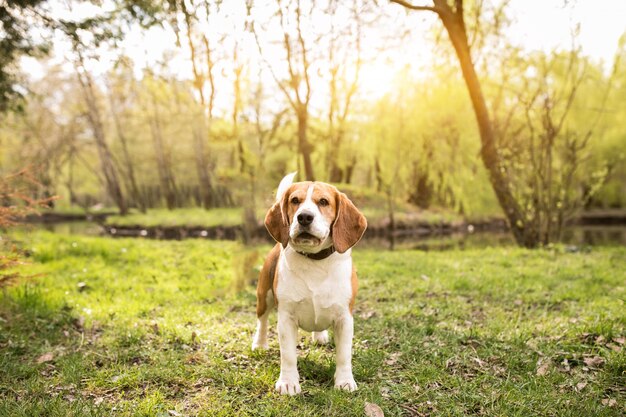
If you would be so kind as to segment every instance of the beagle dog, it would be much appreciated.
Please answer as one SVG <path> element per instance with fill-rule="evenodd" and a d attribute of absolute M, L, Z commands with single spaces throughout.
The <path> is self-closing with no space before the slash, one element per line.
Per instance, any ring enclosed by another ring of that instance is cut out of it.
<path fill-rule="evenodd" d="M 333 327 L 337 354 L 336 359 L 335 388 L 352 391 L 357 389 L 352 370 L 353 308 L 358 286 L 356 273 L 351 259 L 351 249 L 361 238 L 367 227 L 366 219 L 350 200 L 334 186 L 320 182 L 292 182 L 296 172 L 283 178 L 277 190 L 276 201 L 266 215 L 265 226 L 277 243 L 266 258 L 260 274 L 257 289 L 257 326 L 251 349 L 267 349 L 268 316 L 271 309 L 276 305 L 278 313 L 278 331 L 281 361 L 280 375 L 274 388 L 282 394 L 294 395 L 301 392 L 297 362 L 298 328 L 312 332 L 313 343 L 326 344 L 329 340 L 327 328 Z"/>

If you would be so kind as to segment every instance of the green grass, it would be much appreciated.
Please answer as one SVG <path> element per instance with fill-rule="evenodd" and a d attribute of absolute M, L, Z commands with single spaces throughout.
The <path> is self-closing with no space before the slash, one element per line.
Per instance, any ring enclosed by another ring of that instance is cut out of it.
<path fill-rule="evenodd" d="M 243 208 L 222 208 L 207 210 L 200 208 L 181 208 L 176 210 L 158 209 L 150 209 L 145 213 L 134 211 L 125 216 L 116 215 L 107 217 L 106 223 L 121 226 L 142 226 L 146 227 L 161 226 L 202 226 L 206 227 L 223 226 L 233 226 L 242 224 L 243 218 Z"/>
<path fill-rule="evenodd" d="M 254 322 L 254 272 L 243 272 L 260 263 L 260 256 L 268 247 L 259 247 L 256 263 L 254 252 L 235 243 L 194 240 L 175 242 L 62 236 L 39 232 L 21 236 L 32 255 L 25 272 L 41 275 L 0 295 L 0 416 L 77 416 L 100 415 L 133 416 L 199 415 L 214 416 L 363 416 L 366 401 L 378 404 L 388 416 L 467 416 L 623 416 L 626 392 L 625 324 L 626 248 L 598 248 L 571 254 L 559 248 L 537 251 L 508 248 L 444 252 L 354 250 L 360 278 L 360 290 L 355 311 L 354 370 L 359 390 L 352 394 L 333 390 L 334 355 L 332 347 L 313 347 L 302 332 L 299 361 L 303 395 L 289 399 L 272 392 L 279 371 L 279 350 L 274 330 L 268 352 L 250 352 Z"/>
<path fill-rule="evenodd" d="M 172 210 L 162 209 L 150 209 L 145 214 L 134 210 L 126 216 L 115 215 L 107 217 L 106 223 L 110 225 L 123 226 L 134 226 L 153 227 L 157 226 L 168 227 L 186 226 L 191 227 L 197 226 L 201 227 L 232 226 L 241 225 L 243 221 L 243 207 L 223 208 L 206 210 L 201 208 L 181 208 Z M 397 209 L 394 215 L 397 224 L 404 223 L 410 224 L 416 221 L 424 221 L 430 223 L 435 223 L 459 221 L 463 218 L 449 211 L 421 210 L 407 206 L 403 206 Z M 374 206 L 365 206 L 363 211 L 371 225 L 379 226 L 388 222 L 388 212 L 386 208 Z M 257 217 L 260 222 L 264 218 L 266 209 L 258 210 Z"/>
<path fill-rule="evenodd" d="M 243 207 L 237 207 L 205 210 L 201 208 L 179 208 L 172 210 L 162 209 L 149 209 L 145 214 L 134 209 L 126 216 L 115 215 L 107 217 L 106 223 L 111 225 L 124 226 L 138 226 L 149 227 L 162 226 L 166 227 L 187 226 L 209 227 L 222 226 L 234 226 L 243 224 Z M 360 207 L 371 225 L 379 226 L 388 222 L 389 215 L 386 196 L 381 193 L 371 190 L 344 184 L 338 186 L 341 190 L 346 192 L 359 208 Z M 395 204 L 395 219 L 398 224 L 403 223 L 409 224 L 418 221 L 434 223 L 461 221 L 464 217 L 450 210 L 440 209 L 422 210 L 408 203 L 399 200 Z M 256 213 L 256 217 L 260 222 L 264 218 L 267 208 L 271 201 L 264 201 L 263 207 L 259 207 Z"/>

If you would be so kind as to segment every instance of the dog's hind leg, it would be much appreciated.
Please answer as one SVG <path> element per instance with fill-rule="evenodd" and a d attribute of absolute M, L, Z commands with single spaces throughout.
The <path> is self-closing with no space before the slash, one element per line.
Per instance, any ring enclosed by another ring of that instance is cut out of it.
<path fill-rule="evenodd" d="M 261 349 L 268 349 L 268 343 L 267 337 L 268 329 L 268 317 L 275 304 L 273 284 L 276 267 L 281 250 L 281 244 L 276 244 L 267 257 L 261 270 L 257 286 L 257 304 L 256 308 L 257 318 L 257 325 L 256 332 L 253 339 L 252 346 L 252 350 Z"/>
<path fill-rule="evenodd" d="M 273 290 L 267 291 L 265 304 L 266 306 L 265 310 L 262 314 L 257 317 L 257 325 L 255 334 L 253 338 L 252 346 L 252 350 L 261 349 L 268 349 L 268 336 L 269 321 L 268 319 L 270 312 L 274 305 Z"/>

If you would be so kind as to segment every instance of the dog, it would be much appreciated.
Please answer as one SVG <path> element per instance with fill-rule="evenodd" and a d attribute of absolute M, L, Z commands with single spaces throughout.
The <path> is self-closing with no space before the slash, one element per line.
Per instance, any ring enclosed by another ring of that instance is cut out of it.
<path fill-rule="evenodd" d="M 328 328 L 333 327 L 336 350 L 336 371 L 334 375 L 334 387 L 352 392 L 358 389 L 352 371 L 353 309 L 358 286 L 356 272 L 352 262 L 351 249 L 362 237 L 367 227 L 366 218 L 345 195 L 332 185 L 320 182 L 292 182 L 296 172 L 283 177 L 276 194 L 276 201 L 266 214 L 265 223 L 267 230 L 277 243 L 269 253 L 260 272 L 257 289 L 257 326 L 251 349 L 267 349 L 268 316 L 273 307 L 277 306 L 281 369 L 275 388 L 280 394 L 296 395 L 301 392 L 297 362 L 298 328 L 312 332 L 313 343 L 324 344 L 329 342 Z"/>

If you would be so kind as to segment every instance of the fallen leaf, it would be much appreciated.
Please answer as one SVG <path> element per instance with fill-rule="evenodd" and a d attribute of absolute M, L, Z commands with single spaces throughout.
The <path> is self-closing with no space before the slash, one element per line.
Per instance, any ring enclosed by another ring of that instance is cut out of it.
<path fill-rule="evenodd" d="M 536 375 L 541 376 L 546 375 L 548 371 L 550 365 L 549 361 L 543 361 L 541 360 L 537 362 L 537 366 Z"/>
<path fill-rule="evenodd" d="M 606 398 L 601 400 L 602 404 L 609 407 L 614 407 L 617 405 L 617 401 L 614 399 L 610 399 Z"/>
<path fill-rule="evenodd" d="M 576 391 L 580 392 L 581 391 L 587 386 L 587 383 L 585 382 L 579 382 L 576 386 Z"/>
<path fill-rule="evenodd" d="M 602 365 L 605 361 L 602 357 L 596 356 L 592 356 L 594 357 L 587 357 L 583 358 L 584 363 L 588 366 L 591 367 L 598 367 Z"/>
<path fill-rule="evenodd" d="M 167 410 L 170 415 L 175 417 L 179 417 L 183 415 L 182 414 L 174 410 Z"/>
<path fill-rule="evenodd" d="M 373 403 L 366 402 L 364 410 L 365 410 L 365 415 L 368 417 L 384 417 L 384 414 L 381 408 L 377 405 Z"/>
<path fill-rule="evenodd" d="M 607 347 L 616 352 L 621 352 L 622 349 L 621 346 L 615 345 L 617 344 L 610 343 L 606 345 Z"/>
<path fill-rule="evenodd" d="M 486 362 L 477 357 L 476 358 L 472 358 L 473 361 L 476 362 L 477 365 L 482 368 L 486 365 Z"/>
<path fill-rule="evenodd" d="M 619 337 L 617 338 L 613 338 L 613 341 L 621 345 L 624 345 L 626 342 L 626 338 L 624 337 Z"/>
<path fill-rule="evenodd" d="M 53 353 L 49 352 L 42 355 L 38 358 L 37 359 L 37 363 L 39 364 L 52 361 L 54 358 Z"/>
<path fill-rule="evenodd" d="M 403 353 L 398 352 L 394 352 L 389 356 L 387 360 L 385 360 L 385 364 L 391 366 L 396 364 L 399 358 L 402 354 Z"/>
<path fill-rule="evenodd" d="M 360 313 L 359 317 L 363 319 L 368 319 L 376 316 L 376 312 L 372 310 L 368 310 L 370 311 L 367 311 Z"/>

